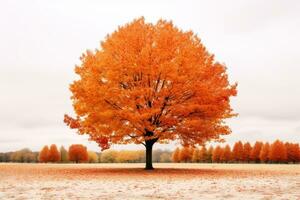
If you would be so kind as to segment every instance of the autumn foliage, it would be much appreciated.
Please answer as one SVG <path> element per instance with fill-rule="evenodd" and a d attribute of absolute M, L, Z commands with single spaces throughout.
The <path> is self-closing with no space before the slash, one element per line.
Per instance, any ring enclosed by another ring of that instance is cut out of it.
<path fill-rule="evenodd" d="M 238 162 L 242 162 L 244 159 L 243 145 L 241 141 L 239 141 L 235 143 L 233 149 L 233 153 L 232 151 L 234 161 Z"/>
<path fill-rule="evenodd" d="M 185 147 L 180 151 L 179 156 L 180 161 L 185 162 L 190 162 L 191 160 L 193 151 L 191 147 Z"/>
<path fill-rule="evenodd" d="M 99 157 L 96 152 L 92 151 L 88 151 L 88 162 L 91 163 L 95 163 L 99 162 Z"/>
<path fill-rule="evenodd" d="M 212 156 L 212 161 L 215 162 L 220 162 L 221 161 L 220 157 L 221 159 L 222 149 L 219 145 L 215 148 L 214 148 Z"/>
<path fill-rule="evenodd" d="M 251 159 L 250 158 L 252 150 L 252 148 L 249 142 L 248 142 L 244 144 L 243 147 L 243 161 L 246 162 L 250 162 Z"/>
<path fill-rule="evenodd" d="M 214 148 L 211 146 L 208 151 L 204 145 L 200 148 L 190 148 L 186 147 L 182 148 L 178 148 L 173 152 L 172 159 L 173 162 L 201 162 L 230 163 L 296 163 L 300 162 L 300 149 L 299 144 L 295 143 L 284 143 L 279 140 L 277 140 L 270 145 L 267 141 L 266 143 L 260 142 L 256 142 L 253 146 L 248 142 L 243 144 L 240 140 L 234 144 L 233 149 L 227 144 L 224 148 L 218 145 Z M 177 156 L 179 155 L 185 155 L 183 156 Z M 192 158 L 191 160 L 186 158 Z"/>
<path fill-rule="evenodd" d="M 270 146 L 268 142 L 266 143 L 262 146 L 262 148 L 260 152 L 259 158 L 261 162 L 267 162 L 271 159 L 269 158 Z"/>
<path fill-rule="evenodd" d="M 249 149 L 253 149 L 255 145 L 248 142 L 244 143 L 240 141 L 237 142 L 232 146 L 237 148 L 231 148 L 228 144 L 224 146 L 219 145 L 216 147 L 210 146 L 208 149 L 206 146 L 188 147 L 181 148 L 177 147 L 174 151 L 155 149 L 153 152 L 153 162 L 174 162 L 178 163 L 182 162 L 207 163 L 215 162 L 216 163 L 300 163 L 300 148 L 298 143 L 284 142 L 278 140 L 272 143 L 263 143 L 259 154 L 259 160 L 248 160 L 245 155 L 248 155 Z M 50 150 L 46 144 L 40 152 L 33 152 L 27 148 L 12 152 L 0 152 L 0 162 L 39 162 L 48 163 L 46 162 L 64 163 L 69 162 L 68 151 L 62 146 L 60 149 L 61 160 L 57 161 L 57 153 L 55 145 L 50 145 Z M 106 163 L 132 163 L 145 162 L 145 153 L 141 150 L 122 150 L 118 151 L 114 150 L 106 150 L 100 153 L 99 152 L 88 151 L 88 162 L 93 163 L 101 162 Z M 239 145 L 243 147 L 243 160 L 241 160 L 240 154 L 234 153 L 233 149 L 238 149 Z M 55 160 L 51 155 L 51 148 L 56 158 Z M 83 162 L 83 161 L 76 161 L 78 162 Z"/>
<path fill-rule="evenodd" d="M 172 155 L 172 161 L 175 162 L 179 162 L 180 160 L 180 156 L 179 158 L 180 153 L 180 149 L 178 148 L 176 148 Z"/>
<path fill-rule="evenodd" d="M 294 162 L 300 161 L 300 151 L 299 144 L 293 143 L 295 144 L 291 143 L 285 143 L 286 150 L 287 154 L 287 160 L 291 162 L 292 162 L 296 163 Z"/>
<path fill-rule="evenodd" d="M 206 161 L 212 156 L 210 156 L 212 153 L 211 154 L 209 149 L 208 151 L 204 145 L 203 145 L 200 150 L 199 153 L 199 161 L 201 162 Z"/>
<path fill-rule="evenodd" d="M 274 162 L 283 162 L 287 161 L 287 152 L 286 147 L 282 141 L 276 140 L 271 146 L 269 154 L 269 159 Z"/>
<path fill-rule="evenodd" d="M 231 149 L 229 145 L 227 145 L 223 148 L 222 149 L 220 157 L 220 161 L 223 162 L 231 162 L 232 160 L 232 156 Z"/>
<path fill-rule="evenodd" d="M 191 161 L 194 162 L 199 162 L 200 160 L 200 152 L 199 148 L 194 148 L 193 151 L 192 157 Z"/>
<path fill-rule="evenodd" d="M 176 27 L 170 22 L 159 20 L 156 24 L 145 23 L 144 19 L 140 18 L 124 26 L 119 27 L 119 29 L 106 37 L 99 49 L 93 52 L 89 51 L 82 55 L 80 65 L 75 67 L 75 72 L 79 75 L 79 79 L 73 82 L 70 87 L 72 94 L 73 105 L 76 115 L 74 119 L 66 114 L 64 120 L 67 125 L 78 130 L 79 134 L 88 134 L 91 140 L 96 141 L 102 149 L 107 149 L 112 144 L 125 144 L 132 143 L 145 145 L 146 149 L 147 164 L 146 168 L 152 168 L 151 154 L 153 143 L 158 142 L 165 143 L 176 139 L 184 146 L 202 144 L 208 140 L 221 141 L 221 136 L 231 132 L 229 127 L 224 123 L 224 119 L 235 116 L 230 106 L 230 97 L 237 95 L 236 84 L 230 85 L 226 71 L 226 67 L 222 64 L 215 61 L 213 54 L 209 53 L 196 35 L 191 31 L 185 32 Z"/>
<path fill-rule="evenodd" d="M 49 147 L 46 145 L 46 147 L 45 145 L 41 151 L 40 150 L 39 157 L 39 162 L 45 163 L 48 162 Z"/>
<path fill-rule="evenodd" d="M 48 155 L 48 162 L 59 162 L 61 158 L 60 152 L 58 150 L 56 145 L 54 144 L 53 143 L 50 147 Z"/>
<path fill-rule="evenodd" d="M 84 146 L 80 144 L 74 144 L 69 147 L 68 155 L 69 159 L 69 160 L 77 163 L 87 162 L 89 160 L 87 148 Z"/>
<path fill-rule="evenodd" d="M 49 149 L 47 145 L 43 147 L 44 148 L 40 151 L 39 156 L 39 162 L 45 162 L 43 163 L 52 162 L 59 162 L 61 158 L 60 155 L 60 153 L 57 148 L 55 144 L 52 144 Z"/>
<path fill-rule="evenodd" d="M 255 143 L 251 151 L 250 158 L 251 160 L 255 162 L 259 162 L 260 160 L 260 154 L 263 144 L 263 143 L 258 141 L 256 142 Z"/>

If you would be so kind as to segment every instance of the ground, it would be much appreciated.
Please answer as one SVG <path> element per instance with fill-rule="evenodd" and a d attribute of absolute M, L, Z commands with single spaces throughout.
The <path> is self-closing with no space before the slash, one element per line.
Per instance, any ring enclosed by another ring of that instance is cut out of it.
<path fill-rule="evenodd" d="M 18 164 L 8 163 L 6 164 L 0 164 L 0 199 L 115 199 L 214 199 L 266 199 L 300 199 L 300 165 L 230 164 L 154 164 L 155 171 L 146 171 L 142 169 L 145 164 Z"/>

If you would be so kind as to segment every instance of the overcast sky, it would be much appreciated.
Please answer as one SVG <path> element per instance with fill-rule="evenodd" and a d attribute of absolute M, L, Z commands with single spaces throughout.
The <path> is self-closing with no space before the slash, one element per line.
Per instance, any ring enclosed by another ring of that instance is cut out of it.
<path fill-rule="evenodd" d="M 240 140 L 253 142 L 257 140 L 272 141 L 278 138 L 285 141 L 300 142 L 300 11 L 300 1 L 273 0 L 267 1 L 256 0 L 246 1 L 147 1 L 106 1 L 62 1 L 32 1 L 0 0 L 0 7 L 0 151 L 16 150 L 25 147 L 29 147 L 33 150 L 39 150 L 43 145 L 54 143 L 67 146 L 73 143 L 87 144 L 89 149 L 100 150 L 95 143 L 87 141 L 87 137 L 77 135 L 75 131 L 68 128 L 63 122 L 64 113 L 73 114 L 68 86 L 76 77 L 73 70 L 75 64 L 79 64 L 79 57 L 85 50 L 99 48 L 99 43 L 107 34 L 112 32 L 119 26 L 143 15 L 147 22 L 155 22 L 161 18 L 174 21 L 173 23 L 184 30 L 191 30 L 197 34 L 209 51 L 215 55 L 218 61 L 227 64 L 230 82 L 238 82 L 238 96 L 232 99 L 232 106 L 239 116 L 230 120 L 228 124 L 232 127 L 232 134 L 225 137 L 228 143 Z M 128 145 L 124 147 L 114 146 L 114 148 L 144 148 Z M 174 148 L 174 144 L 155 147 Z"/>

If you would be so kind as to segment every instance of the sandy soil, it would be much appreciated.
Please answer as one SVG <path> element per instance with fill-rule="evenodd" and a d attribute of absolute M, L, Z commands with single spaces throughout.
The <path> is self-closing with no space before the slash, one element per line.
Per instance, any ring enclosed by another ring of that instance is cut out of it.
<path fill-rule="evenodd" d="M 151 171 L 142 170 L 144 164 L 33 164 L 0 164 L 0 199 L 121 199 L 213 199 L 271 199 L 300 199 L 300 165 L 274 165 L 252 164 L 154 164 L 157 170 Z"/>

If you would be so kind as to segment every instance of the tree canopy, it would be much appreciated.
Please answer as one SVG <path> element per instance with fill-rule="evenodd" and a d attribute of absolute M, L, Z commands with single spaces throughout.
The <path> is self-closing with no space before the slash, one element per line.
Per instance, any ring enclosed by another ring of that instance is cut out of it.
<path fill-rule="evenodd" d="M 225 65 L 215 61 L 214 55 L 209 53 L 196 35 L 192 31 L 184 32 L 169 22 L 160 20 L 155 24 L 145 22 L 143 17 L 130 23 L 120 27 L 102 42 L 100 48 L 93 51 L 88 51 L 81 56 L 81 64 L 75 67 L 75 72 L 79 75 L 79 79 L 74 81 L 70 86 L 72 94 L 73 105 L 76 115 L 75 119 L 65 114 L 65 122 L 72 128 L 78 129 L 79 134 L 88 134 L 91 140 L 96 141 L 102 149 L 107 149 L 112 144 L 125 144 L 129 143 L 144 144 L 151 152 L 154 142 L 166 143 L 173 140 L 178 140 L 183 146 L 202 144 L 209 140 L 222 141 L 222 136 L 231 133 L 230 128 L 225 124 L 224 119 L 235 116 L 230 105 L 230 97 L 237 95 L 236 84 L 230 85 Z"/>
<path fill-rule="evenodd" d="M 87 148 L 84 146 L 80 144 L 74 144 L 70 146 L 69 149 L 68 153 L 68 157 L 70 161 L 73 161 L 77 163 L 86 162 L 89 160 Z"/>

